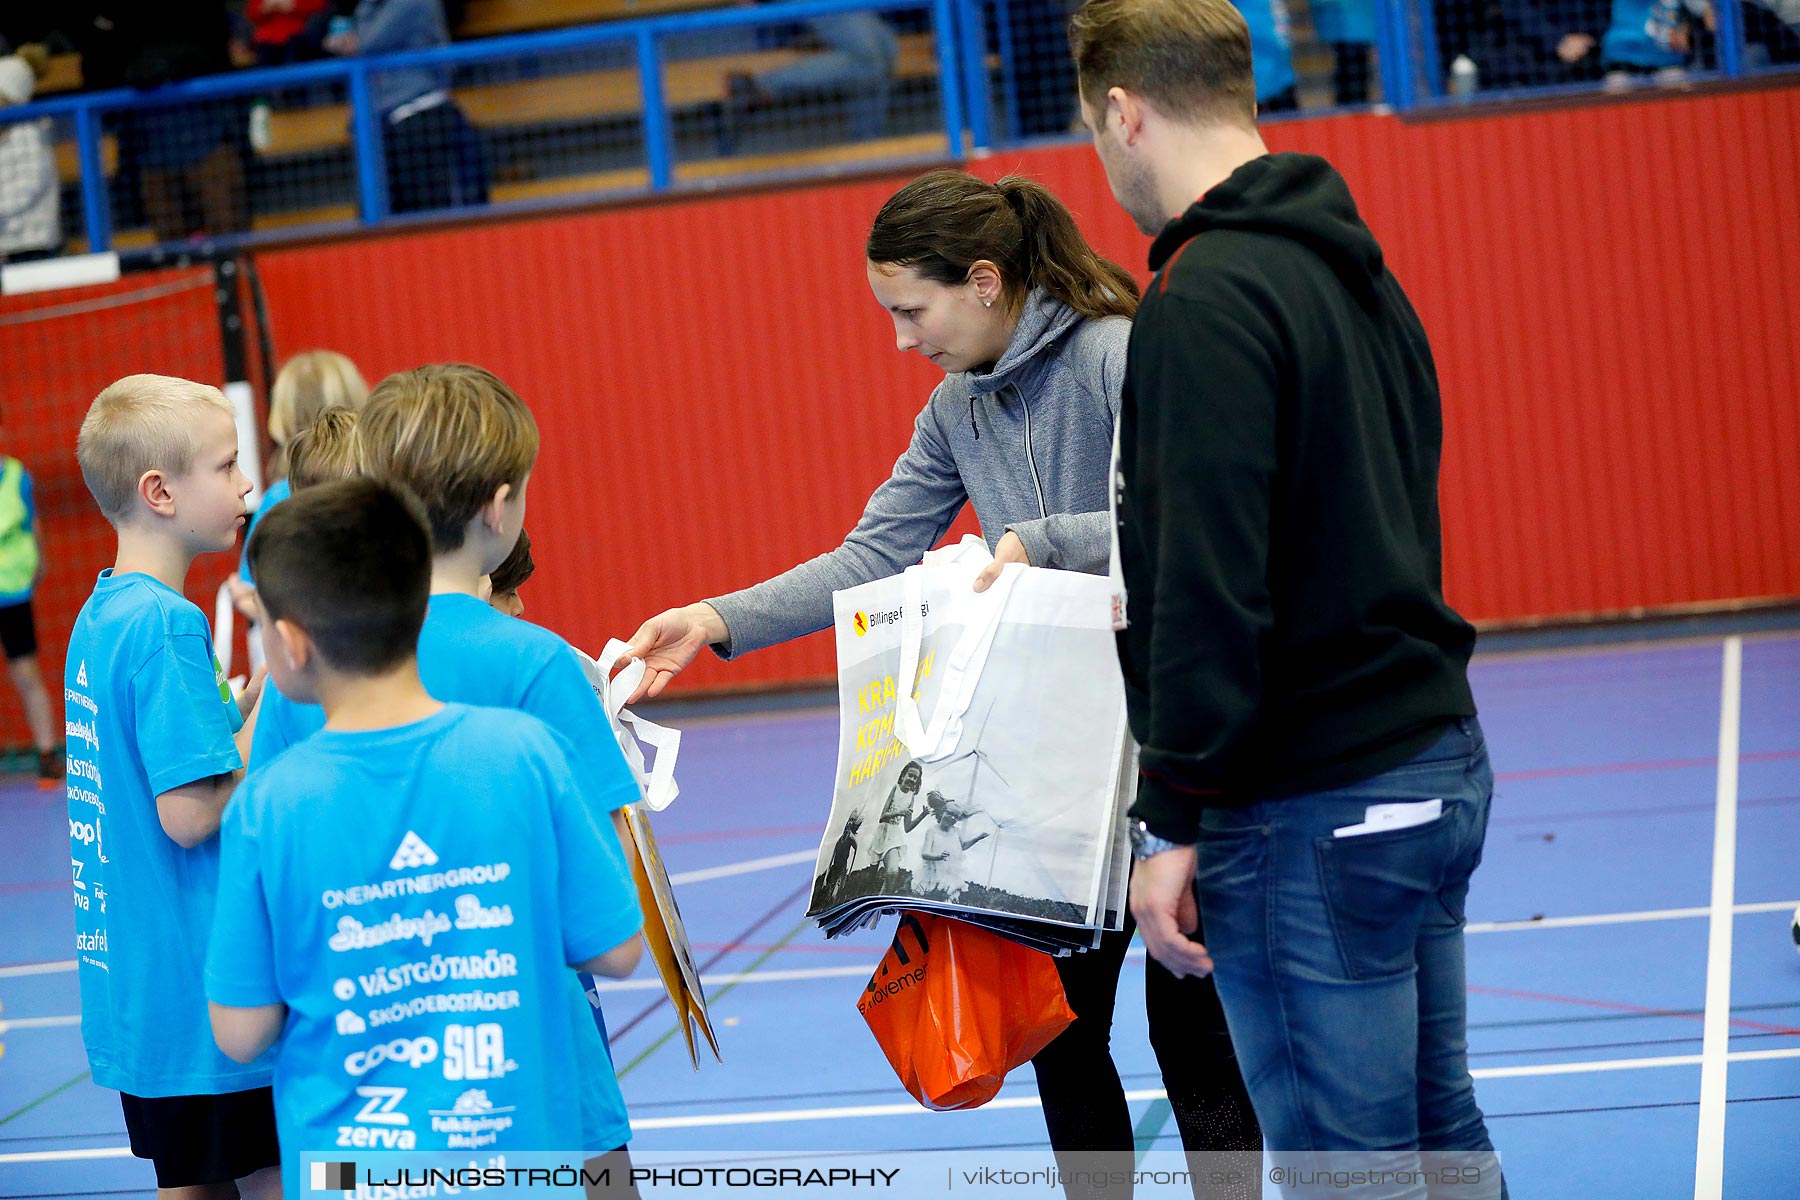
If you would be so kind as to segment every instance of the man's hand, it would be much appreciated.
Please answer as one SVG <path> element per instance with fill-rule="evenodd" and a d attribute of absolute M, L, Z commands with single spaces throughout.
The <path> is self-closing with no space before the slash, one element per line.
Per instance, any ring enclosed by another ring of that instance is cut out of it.
<path fill-rule="evenodd" d="M 708 645 L 725 641 L 729 633 L 724 621 L 711 606 L 702 602 L 666 611 L 645 622 L 629 642 L 627 656 L 621 658 L 621 663 L 640 658 L 647 668 L 642 680 L 627 703 L 635 703 L 642 698 L 659 696 L 676 674 L 689 665 L 702 648 Z"/>
<path fill-rule="evenodd" d="M 1128 900 L 1150 955 L 1178 978 L 1207 976 L 1215 966 L 1204 945 L 1187 937 L 1198 928 L 1198 912 L 1192 888 L 1197 866 L 1197 851 L 1191 845 L 1158 853 L 1134 862 Z"/>
<path fill-rule="evenodd" d="M 978 575 L 974 585 L 975 592 L 985 592 L 999 576 L 1006 565 L 1015 562 L 1030 565 L 1027 552 L 1020 538 L 1014 533 L 1009 531 L 1003 536 L 995 550 L 993 562 Z"/>

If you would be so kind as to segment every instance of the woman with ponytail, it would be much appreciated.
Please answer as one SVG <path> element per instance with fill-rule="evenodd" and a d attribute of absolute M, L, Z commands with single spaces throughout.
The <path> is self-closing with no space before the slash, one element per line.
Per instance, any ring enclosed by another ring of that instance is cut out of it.
<path fill-rule="evenodd" d="M 1017 176 L 990 183 L 959 171 L 940 169 L 911 182 L 889 199 L 876 216 L 866 247 L 868 281 L 876 299 L 893 317 L 897 350 L 918 352 L 946 373 L 915 422 L 912 440 L 841 546 L 750 588 L 655 615 L 633 637 L 630 652 L 648 667 L 638 695 L 656 696 L 705 646 L 726 659 L 826 628 L 833 621 L 832 592 L 900 573 L 939 541 L 966 503 L 973 505 L 996 562 L 976 585 L 984 588 L 1007 562 L 1099 573 L 1108 569 L 1110 452 L 1138 287 L 1128 271 L 1093 252 L 1066 207 L 1042 185 Z M 1108 1048 L 1114 1003 L 1131 925 L 1093 950 L 1057 961 L 1076 1021 L 1034 1060 L 1051 1144 L 1058 1153 L 1132 1151 L 1133 1131 L 1122 1085 Z M 1211 979 L 1178 979 L 1152 960 L 1145 961 L 1150 1036 L 1187 1151 L 1260 1151 L 1260 1140 Z M 1090 1194 L 1071 1179 L 1070 1196 Z"/>

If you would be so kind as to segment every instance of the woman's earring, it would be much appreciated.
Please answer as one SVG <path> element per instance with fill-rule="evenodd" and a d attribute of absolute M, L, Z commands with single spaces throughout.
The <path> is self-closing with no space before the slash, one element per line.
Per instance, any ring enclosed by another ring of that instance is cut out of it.
<path fill-rule="evenodd" d="M 984 306 L 990 308 L 992 307 L 992 300 L 984 300 Z"/>

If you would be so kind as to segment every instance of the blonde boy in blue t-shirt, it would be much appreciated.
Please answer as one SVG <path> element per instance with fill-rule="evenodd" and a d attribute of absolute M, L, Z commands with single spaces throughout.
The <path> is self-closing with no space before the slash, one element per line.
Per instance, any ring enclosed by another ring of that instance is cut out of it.
<path fill-rule="evenodd" d="M 181 379 L 134 374 L 109 385 L 91 404 L 78 434 L 77 455 L 84 480 L 118 537 L 115 564 L 101 573 L 70 634 L 65 680 L 69 816 L 83 1038 L 95 1083 L 119 1091 L 133 1154 L 152 1160 L 163 1200 L 279 1196 L 279 1172 L 269 1059 L 233 1062 L 214 1046 L 201 982 L 218 876 L 220 818 L 239 779 L 252 735 L 260 677 L 235 701 L 218 667 L 206 618 L 182 593 L 188 570 L 197 555 L 230 550 L 244 521 L 250 482 L 238 468 L 238 436 L 232 408 L 218 389 Z"/>

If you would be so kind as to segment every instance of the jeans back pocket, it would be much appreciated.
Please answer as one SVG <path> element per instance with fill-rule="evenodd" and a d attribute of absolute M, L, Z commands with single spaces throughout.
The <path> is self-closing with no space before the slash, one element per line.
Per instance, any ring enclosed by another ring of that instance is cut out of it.
<path fill-rule="evenodd" d="M 1455 810 L 1447 803 L 1445 813 L 1428 823 L 1396 830 L 1342 838 L 1326 836 L 1316 839 L 1316 852 L 1325 905 L 1347 978 L 1364 982 L 1407 972 L 1414 966 L 1416 943 L 1427 906 L 1435 902 L 1457 847 Z"/>

